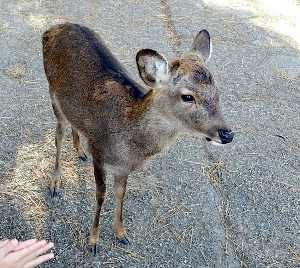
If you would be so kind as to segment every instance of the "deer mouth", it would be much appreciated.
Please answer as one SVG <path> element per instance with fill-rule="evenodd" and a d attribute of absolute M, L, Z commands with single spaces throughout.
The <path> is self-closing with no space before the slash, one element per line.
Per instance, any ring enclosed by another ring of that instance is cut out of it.
<path fill-rule="evenodd" d="M 217 146 L 224 146 L 224 145 L 221 141 L 217 141 L 213 140 L 210 138 L 206 137 L 206 140 L 212 144 L 212 145 Z"/>

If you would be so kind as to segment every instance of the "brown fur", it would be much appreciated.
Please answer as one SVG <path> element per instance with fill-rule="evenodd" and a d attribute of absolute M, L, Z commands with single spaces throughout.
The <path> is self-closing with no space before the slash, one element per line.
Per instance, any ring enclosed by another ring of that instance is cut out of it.
<path fill-rule="evenodd" d="M 204 84 L 213 84 L 213 77 L 209 70 L 207 69 L 199 56 L 195 55 L 192 54 L 187 57 L 185 57 L 182 59 L 172 62 L 176 67 L 180 66 L 181 72 L 182 70 L 183 75 L 187 76 L 193 83 L 201 85 Z"/>
<path fill-rule="evenodd" d="M 210 72 L 205 66 L 204 61 L 210 54 L 209 47 L 210 38 L 207 31 L 201 31 L 196 37 L 191 50 L 186 56 L 168 63 L 166 59 L 155 51 L 147 49 L 139 52 L 136 59 L 140 75 L 146 84 L 152 88 L 148 90 L 132 80 L 125 69 L 115 58 L 98 35 L 89 29 L 79 25 L 67 23 L 55 26 L 45 33 L 43 39 L 43 50 L 45 71 L 49 84 L 49 88 L 53 109 L 58 121 L 56 132 L 56 161 L 50 186 L 51 192 L 53 196 L 57 195 L 60 185 L 60 152 L 66 126 L 68 122 L 72 125 L 74 146 L 82 160 L 86 157 L 79 139 L 78 131 L 86 137 L 89 149 L 93 157 L 97 204 L 94 218 L 90 231 L 89 243 L 93 253 L 98 253 L 99 231 L 99 218 L 102 205 L 105 199 L 106 189 L 105 181 L 107 172 L 113 172 L 116 198 L 116 209 L 114 227 L 118 238 L 123 242 L 127 242 L 122 215 L 122 209 L 128 175 L 148 161 L 151 157 L 167 147 L 180 133 L 185 132 L 206 136 L 209 140 L 221 141 L 220 130 L 226 134 L 231 133 L 222 115 L 219 105 L 219 91 Z"/>

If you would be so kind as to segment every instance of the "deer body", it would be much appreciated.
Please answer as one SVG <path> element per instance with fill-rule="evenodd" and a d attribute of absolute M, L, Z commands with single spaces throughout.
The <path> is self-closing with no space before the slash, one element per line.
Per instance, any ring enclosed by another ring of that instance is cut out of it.
<path fill-rule="evenodd" d="M 195 39 L 189 54 L 170 63 L 162 56 L 155 51 L 148 49 L 142 50 L 138 53 L 136 58 L 140 76 L 150 89 L 144 87 L 132 80 L 127 72 L 111 53 L 98 35 L 88 28 L 78 25 L 69 23 L 54 26 L 43 35 L 43 50 L 45 71 L 49 84 L 49 88 L 53 109 L 58 121 L 56 133 L 56 145 L 57 149 L 55 166 L 50 187 L 52 196 L 57 196 L 60 186 L 60 151 L 67 123 L 71 123 L 74 145 L 80 158 L 86 161 L 86 157 L 78 135 L 78 131 L 86 137 L 89 149 L 93 157 L 94 172 L 95 176 L 97 205 L 94 220 L 90 229 L 89 243 L 93 254 L 98 253 L 99 231 L 99 218 L 102 205 L 105 199 L 106 188 L 105 181 L 107 172 L 113 172 L 116 197 L 116 208 L 114 226 L 117 237 L 124 244 L 128 243 L 122 217 L 122 209 L 128 175 L 145 163 L 154 155 L 160 152 L 182 132 L 189 132 L 197 135 L 201 134 L 217 143 L 227 143 L 232 140 L 233 134 L 224 119 L 219 106 L 219 91 L 213 77 L 204 64 L 210 53 L 210 39 L 207 31 L 201 31 Z"/>

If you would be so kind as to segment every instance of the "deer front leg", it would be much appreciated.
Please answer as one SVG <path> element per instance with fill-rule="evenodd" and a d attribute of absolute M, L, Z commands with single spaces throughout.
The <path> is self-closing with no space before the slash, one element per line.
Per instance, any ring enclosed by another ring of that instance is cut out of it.
<path fill-rule="evenodd" d="M 106 192 L 106 185 L 105 181 L 106 175 L 103 166 L 96 164 L 94 160 L 94 172 L 96 184 L 96 203 L 97 201 L 94 219 L 91 227 L 89 233 L 89 239 L 90 251 L 93 256 L 94 256 L 100 252 L 99 241 L 99 228 L 100 214 L 102 206 L 105 200 Z"/>
<path fill-rule="evenodd" d="M 116 201 L 116 207 L 114 223 L 114 228 L 116 232 L 116 236 L 119 241 L 120 242 L 125 245 L 126 245 L 130 244 L 127 235 L 126 231 L 124 227 L 123 219 L 122 215 L 123 207 L 123 202 L 125 194 L 127 181 L 128 176 L 126 175 L 116 175 L 115 173 L 114 178 L 114 182 Z"/>

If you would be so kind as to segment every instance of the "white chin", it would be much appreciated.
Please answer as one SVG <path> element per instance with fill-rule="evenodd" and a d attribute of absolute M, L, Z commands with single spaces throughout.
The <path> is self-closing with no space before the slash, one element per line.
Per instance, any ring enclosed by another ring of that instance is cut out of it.
<path fill-rule="evenodd" d="M 224 146 L 224 144 L 223 144 L 220 142 L 219 142 L 212 140 L 211 143 L 212 145 L 217 146 Z"/>

